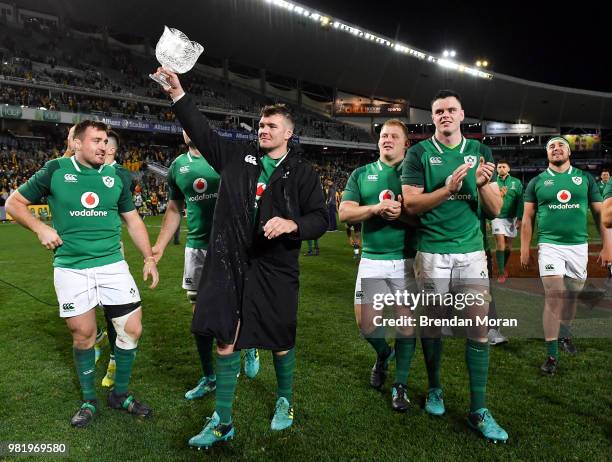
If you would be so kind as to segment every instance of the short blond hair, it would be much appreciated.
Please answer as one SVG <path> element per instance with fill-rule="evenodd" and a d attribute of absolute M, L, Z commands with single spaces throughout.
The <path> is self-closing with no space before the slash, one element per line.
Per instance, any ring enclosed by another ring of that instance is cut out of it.
<path fill-rule="evenodd" d="M 384 122 L 381 128 L 381 132 L 385 126 L 395 126 L 400 127 L 404 134 L 407 140 L 409 138 L 409 134 L 408 129 L 404 122 L 403 123 L 400 119 L 394 118 L 393 119 L 389 119 Z"/>

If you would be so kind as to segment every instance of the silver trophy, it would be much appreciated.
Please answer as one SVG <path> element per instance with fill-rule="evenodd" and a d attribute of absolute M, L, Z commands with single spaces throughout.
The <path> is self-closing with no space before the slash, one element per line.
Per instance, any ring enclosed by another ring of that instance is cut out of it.
<path fill-rule="evenodd" d="M 162 66 L 180 74 L 185 73 L 192 69 L 203 51 L 203 46 L 196 42 L 191 40 L 183 33 L 177 29 L 171 28 L 164 26 L 164 31 L 157 44 L 155 50 L 156 58 Z M 164 87 L 170 87 L 167 77 L 163 72 L 159 74 L 149 74 L 149 77 Z"/>

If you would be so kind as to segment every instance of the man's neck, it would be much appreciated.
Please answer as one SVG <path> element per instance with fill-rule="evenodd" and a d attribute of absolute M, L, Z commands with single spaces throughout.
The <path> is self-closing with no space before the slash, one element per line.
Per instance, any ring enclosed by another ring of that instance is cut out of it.
<path fill-rule="evenodd" d="M 115 159 L 113 155 L 106 155 L 105 158 L 105 162 L 103 162 L 107 165 L 110 165 L 114 163 L 115 161 Z"/>
<path fill-rule="evenodd" d="M 506 178 L 510 175 L 508 174 L 502 176 L 501 174 L 499 177 L 501 180 L 506 180 Z"/>
<path fill-rule="evenodd" d="M 201 153 L 197 150 L 195 149 L 189 148 L 189 154 L 194 157 L 202 157 Z"/>
<path fill-rule="evenodd" d="M 462 139 L 462 135 L 460 129 L 453 133 L 446 137 L 442 132 L 436 131 L 434 135 L 437 141 L 441 142 L 443 144 L 447 147 L 454 147 L 460 144 Z"/>
<path fill-rule="evenodd" d="M 396 166 L 400 163 L 401 163 L 404 158 L 404 155 L 386 156 L 382 153 L 379 158 L 380 161 L 386 165 L 392 167 Z"/>
<path fill-rule="evenodd" d="M 569 160 L 563 164 L 559 166 L 553 165 L 555 164 L 549 163 L 549 164 L 548 168 L 555 172 L 559 173 L 563 173 L 567 171 L 571 166 Z"/>
<path fill-rule="evenodd" d="M 95 166 L 84 160 L 80 152 L 78 150 L 74 155 L 74 159 L 80 164 L 88 168 L 98 168 L 101 166 Z"/>
<path fill-rule="evenodd" d="M 288 148 L 286 144 L 274 149 L 266 152 L 266 155 L 272 159 L 277 160 L 285 156 L 288 152 Z"/>

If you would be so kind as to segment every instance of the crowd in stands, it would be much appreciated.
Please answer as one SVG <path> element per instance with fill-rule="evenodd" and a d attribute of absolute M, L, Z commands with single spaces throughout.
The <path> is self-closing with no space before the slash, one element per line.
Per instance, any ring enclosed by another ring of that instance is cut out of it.
<path fill-rule="evenodd" d="M 153 163 L 167 168 L 172 161 L 185 147 L 177 144 L 173 146 L 147 145 L 138 140 L 123 139 L 118 161 L 132 173 L 134 198 L 139 195 L 144 207 L 144 214 L 162 213 L 167 202 L 168 194 L 165 180 L 147 170 L 147 165 Z M 59 139 L 54 140 L 38 139 L 18 139 L 8 133 L 0 134 L 0 196 L 4 194 L 8 195 L 24 183 L 49 160 L 62 156 L 65 149 L 64 143 Z M 332 180 L 337 189 L 342 190 L 352 170 L 359 166 L 373 160 L 374 154 L 357 155 L 350 157 L 345 154 L 327 155 L 305 154 L 321 177 L 322 182 L 328 179 Z"/>
<path fill-rule="evenodd" d="M 167 99 L 157 84 L 148 77 L 152 60 L 118 47 L 112 47 L 99 38 L 82 36 L 69 29 L 41 29 L 33 25 L 21 30 L 6 28 L 0 31 L 0 103 L 109 116 L 124 117 L 153 121 L 174 121 L 174 116 L 167 104 Z M 195 97 L 198 106 L 230 111 L 250 118 L 252 114 L 257 114 L 260 107 L 277 101 L 254 92 L 235 87 L 231 83 L 205 77 L 194 70 L 181 77 L 184 88 Z M 372 142 L 370 134 L 363 130 L 325 117 L 291 104 L 297 123 L 297 135 L 336 140 Z M 101 91 L 113 94 L 107 97 L 78 94 L 88 90 Z M 10 84 L 2 83 L 2 77 L 14 77 L 22 80 Z M 134 100 L 138 96 L 156 99 L 146 104 Z M 49 85 L 49 89 L 31 88 L 26 84 Z M 232 122 L 229 128 L 233 130 L 242 130 L 238 122 Z M 57 84 L 71 87 L 58 89 Z M 215 121 L 217 127 L 221 122 Z"/>

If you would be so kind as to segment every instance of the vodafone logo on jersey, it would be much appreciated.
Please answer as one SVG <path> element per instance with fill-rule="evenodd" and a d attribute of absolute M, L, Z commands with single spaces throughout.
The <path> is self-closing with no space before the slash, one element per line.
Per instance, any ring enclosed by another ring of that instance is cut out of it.
<path fill-rule="evenodd" d="M 379 201 L 388 200 L 395 200 L 395 195 L 393 192 L 393 191 L 387 189 L 380 192 L 379 197 Z"/>
<path fill-rule="evenodd" d="M 258 182 L 257 184 L 256 195 L 256 199 L 258 202 L 265 191 L 267 186 L 266 185 L 266 184 L 262 182 Z"/>
<path fill-rule="evenodd" d="M 80 200 L 81 200 L 81 204 L 87 209 L 92 209 L 98 206 L 99 202 L 99 196 L 94 192 L 86 192 L 84 193 L 83 193 Z"/>
<path fill-rule="evenodd" d="M 86 192 L 81 195 L 80 201 L 84 208 L 84 210 L 70 211 L 69 213 L 71 217 L 92 217 L 107 216 L 108 212 L 104 210 L 91 210 L 99 205 L 100 200 L 98 195 L 94 192 Z"/>
<path fill-rule="evenodd" d="M 571 200 L 571 194 L 568 190 L 562 189 L 564 190 L 560 190 L 557 194 L 557 200 L 563 204 L 565 204 Z"/>
<path fill-rule="evenodd" d="M 208 185 L 207 181 L 203 178 L 197 178 L 193 183 L 193 187 L 194 191 L 198 193 L 202 193 L 206 191 L 208 186 Z"/>

